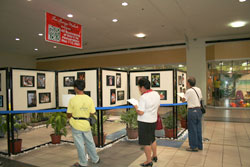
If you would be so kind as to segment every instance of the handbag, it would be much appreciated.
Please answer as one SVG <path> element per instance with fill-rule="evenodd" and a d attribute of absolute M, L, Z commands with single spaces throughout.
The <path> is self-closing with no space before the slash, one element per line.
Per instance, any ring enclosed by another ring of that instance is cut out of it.
<path fill-rule="evenodd" d="M 206 113 L 205 104 L 204 106 L 204 101 L 203 100 L 199 100 L 200 99 L 198 94 L 196 90 L 193 88 L 192 88 L 195 92 L 198 98 L 198 99 L 200 102 L 200 107 L 202 114 L 205 114 Z"/>
<path fill-rule="evenodd" d="M 157 114 L 157 119 L 156 126 L 156 130 L 160 130 L 163 129 L 162 121 L 160 116 L 161 115 Z"/>

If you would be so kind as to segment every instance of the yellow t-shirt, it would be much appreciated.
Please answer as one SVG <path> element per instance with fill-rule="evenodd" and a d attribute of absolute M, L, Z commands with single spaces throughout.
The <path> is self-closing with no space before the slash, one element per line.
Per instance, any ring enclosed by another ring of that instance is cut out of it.
<path fill-rule="evenodd" d="M 73 117 L 81 117 L 88 118 L 90 117 L 90 113 L 93 114 L 96 112 L 94 103 L 92 99 L 89 96 L 85 95 L 76 95 L 76 96 L 70 99 L 67 111 L 67 113 L 71 113 Z M 90 125 L 88 120 L 75 120 L 75 119 L 71 117 L 70 120 L 70 125 L 74 128 L 81 131 L 90 131 L 91 129 Z"/>

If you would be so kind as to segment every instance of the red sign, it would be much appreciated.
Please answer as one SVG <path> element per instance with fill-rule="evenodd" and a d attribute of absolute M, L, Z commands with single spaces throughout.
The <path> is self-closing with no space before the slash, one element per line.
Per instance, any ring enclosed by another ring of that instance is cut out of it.
<path fill-rule="evenodd" d="M 82 27 L 81 25 L 67 20 L 62 18 L 46 12 L 46 25 L 45 29 L 46 35 L 45 40 L 51 42 L 65 45 L 82 49 Z"/>

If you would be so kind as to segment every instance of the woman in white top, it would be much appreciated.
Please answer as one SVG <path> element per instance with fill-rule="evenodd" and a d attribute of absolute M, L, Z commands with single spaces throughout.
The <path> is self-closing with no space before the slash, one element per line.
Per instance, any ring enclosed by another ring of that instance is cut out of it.
<path fill-rule="evenodd" d="M 160 105 L 160 97 L 158 93 L 150 89 L 150 83 L 148 79 L 143 79 L 138 80 L 139 90 L 142 95 L 139 100 L 139 104 L 138 106 L 136 105 L 134 106 L 138 115 L 138 128 L 139 140 L 139 144 L 144 146 L 144 151 L 147 159 L 148 160 L 143 163 L 139 165 L 144 166 L 149 166 L 149 167 L 153 166 L 153 162 L 151 161 L 157 162 L 157 158 L 156 147 L 157 147 L 155 137 L 155 131 L 157 119 L 157 115 L 158 109 Z M 152 151 L 153 152 L 153 156 L 151 158 L 151 156 Z"/>
<path fill-rule="evenodd" d="M 188 114 L 187 118 L 188 124 L 188 130 L 189 134 L 188 135 L 189 139 L 189 143 L 190 147 L 185 150 L 189 151 L 196 152 L 199 150 L 203 150 L 202 137 L 202 122 L 201 124 L 202 117 L 202 113 L 200 109 L 200 101 L 202 97 L 201 91 L 200 88 L 196 87 L 195 88 L 196 82 L 196 81 L 194 77 L 189 77 L 187 81 L 187 85 L 188 89 L 185 94 L 185 98 L 182 99 L 183 103 L 185 101 L 187 101 L 188 109 Z"/>

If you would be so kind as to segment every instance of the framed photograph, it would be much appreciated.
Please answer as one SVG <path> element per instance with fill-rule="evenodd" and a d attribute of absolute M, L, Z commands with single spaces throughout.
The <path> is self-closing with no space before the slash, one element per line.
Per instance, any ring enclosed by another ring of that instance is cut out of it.
<path fill-rule="evenodd" d="M 40 104 L 47 103 L 51 103 L 51 93 L 39 93 L 39 102 Z"/>
<path fill-rule="evenodd" d="M 178 85 L 182 85 L 182 76 L 178 76 Z"/>
<path fill-rule="evenodd" d="M 37 105 L 36 91 L 27 91 L 27 99 L 28 107 L 36 107 Z"/>
<path fill-rule="evenodd" d="M 110 92 L 110 104 L 115 104 L 116 102 L 116 90 L 115 89 L 111 89 Z"/>
<path fill-rule="evenodd" d="M 148 79 L 148 76 L 136 76 L 136 85 L 138 85 L 138 81 L 143 78 Z"/>
<path fill-rule="evenodd" d="M 121 88 L 121 74 L 120 73 L 116 73 L 116 88 Z"/>
<path fill-rule="evenodd" d="M 160 100 L 167 100 L 167 90 L 156 90 L 156 92 L 158 92 L 160 96 Z"/>
<path fill-rule="evenodd" d="M 184 92 L 183 91 L 182 87 L 180 87 L 180 93 Z"/>
<path fill-rule="evenodd" d="M 119 101 L 120 100 L 124 100 L 124 91 L 117 91 L 117 100 Z"/>
<path fill-rule="evenodd" d="M 4 96 L 0 95 L 0 107 L 4 107 L 3 97 Z"/>
<path fill-rule="evenodd" d="M 64 78 L 64 87 L 73 87 L 74 85 L 75 77 L 73 76 L 67 76 L 65 77 Z"/>
<path fill-rule="evenodd" d="M 183 88 L 182 91 L 185 95 L 186 92 L 186 88 Z"/>
<path fill-rule="evenodd" d="M 68 92 L 68 94 L 76 94 L 74 89 L 69 89 Z"/>
<path fill-rule="evenodd" d="M 106 78 L 107 82 L 107 86 L 114 86 L 115 84 L 115 76 L 107 75 Z"/>
<path fill-rule="evenodd" d="M 21 75 L 20 78 L 21 83 L 21 87 L 34 87 L 35 86 L 34 81 L 34 76 L 29 76 Z"/>
<path fill-rule="evenodd" d="M 151 76 L 151 86 L 154 87 L 160 87 L 160 73 L 152 73 Z"/>
<path fill-rule="evenodd" d="M 37 73 L 37 88 L 40 89 L 45 89 L 45 85 L 46 81 L 45 73 Z"/>
<path fill-rule="evenodd" d="M 89 95 L 87 96 L 91 97 L 91 91 L 84 91 L 84 94 Z"/>

